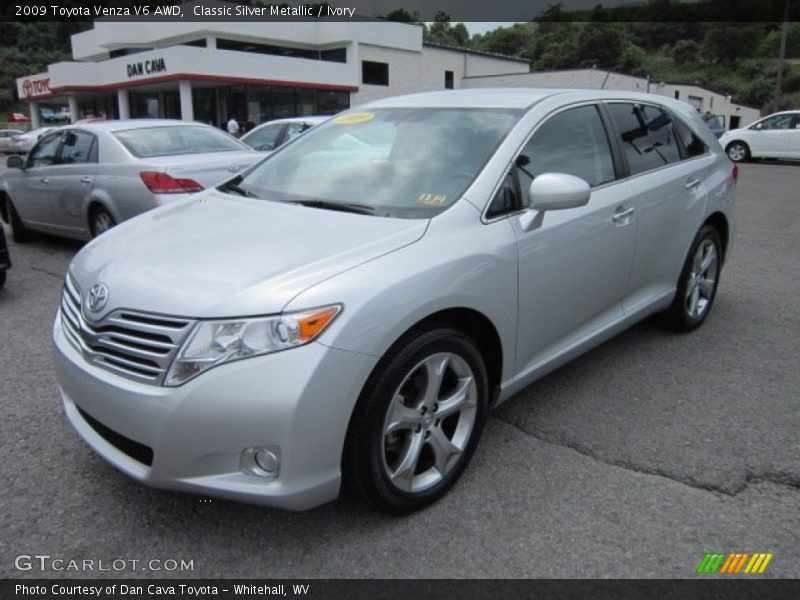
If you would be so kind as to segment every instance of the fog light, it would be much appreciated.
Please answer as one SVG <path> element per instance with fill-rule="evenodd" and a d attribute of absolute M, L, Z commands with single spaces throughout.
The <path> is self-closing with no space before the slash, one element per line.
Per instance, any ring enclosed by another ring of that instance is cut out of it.
<path fill-rule="evenodd" d="M 279 460 L 276 454 L 270 450 L 265 448 L 257 450 L 255 454 L 255 461 L 258 466 L 267 473 L 277 475 L 279 468 Z"/>
<path fill-rule="evenodd" d="M 258 448 L 248 448 L 242 451 L 240 466 L 243 472 L 261 477 L 275 478 L 279 475 L 280 467 L 280 453 L 278 447 L 262 447 Z"/>

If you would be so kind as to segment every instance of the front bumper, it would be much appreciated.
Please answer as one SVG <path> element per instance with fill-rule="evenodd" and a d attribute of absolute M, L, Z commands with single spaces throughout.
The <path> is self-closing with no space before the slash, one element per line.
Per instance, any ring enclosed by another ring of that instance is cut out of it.
<path fill-rule="evenodd" d="M 340 460 L 350 415 L 363 385 L 378 358 L 334 349 L 316 343 L 270 355 L 237 361 L 212 369 L 180 387 L 170 388 L 135 382 L 88 364 L 63 335 L 59 313 L 54 324 L 54 357 L 58 383 L 67 418 L 84 440 L 100 455 L 124 473 L 147 485 L 196 493 L 293 510 L 305 510 L 337 498 L 340 485 Z M 265 447 L 280 448 L 280 475 L 270 480 L 244 471 L 239 461 L 244 448 Z M 104 428 L 152 451 L 152 465 L 142 461 L 140 454 L 114 441 Z"/>

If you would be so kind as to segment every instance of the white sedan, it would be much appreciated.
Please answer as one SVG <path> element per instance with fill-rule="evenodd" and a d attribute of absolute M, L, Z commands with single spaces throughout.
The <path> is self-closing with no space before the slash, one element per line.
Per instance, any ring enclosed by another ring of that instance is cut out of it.
<path fill-rule="evenodd" d="M 767 116 L 746 127 L 729 131 L 723 134 L 719 140 L 731 160 L 735 162 L 741 162 L 756 158 L 800 159 L 800 111 L 786 111 Z"/>

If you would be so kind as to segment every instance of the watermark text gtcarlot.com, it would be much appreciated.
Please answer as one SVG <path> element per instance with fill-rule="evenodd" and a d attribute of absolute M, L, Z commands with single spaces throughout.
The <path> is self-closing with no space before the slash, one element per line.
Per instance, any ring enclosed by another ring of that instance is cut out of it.
<path fill-rule="evenodd" d="M 27 555 L 23 554 L 14 558 L 14 566 L 19 571 L 58 572 L 68 571 L 77 572 L 147 571 L 185 572 L 194 570 L 194 560 L 165 558 L 151 559 L 119 558 L 107 559 L 85 558 L 78 559 L 42 554 Z"/>

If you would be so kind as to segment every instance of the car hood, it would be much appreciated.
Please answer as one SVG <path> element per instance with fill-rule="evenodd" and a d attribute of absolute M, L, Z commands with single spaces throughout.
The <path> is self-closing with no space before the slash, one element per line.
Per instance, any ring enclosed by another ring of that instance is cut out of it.
<path fill-rule="evenodd" d="M 214 190 L 144 214 L 121 224 L 84 247 L 70 264 L 70 274 L 84 294 L 98 282 L 108 287 L 108 303 L 100 317 L 113 310 L 123 308 L 186 317 L 227 317 L 279 313 L 294 296 L 311 286 L 344 271 L 419 240 L 427 228 L 428 220 L 393 219 L 230 196 Z"/>
<path fill-rule="evenodd" d="M 728 137 L 735 136 L 742 133 L 747 130 L 745 129 L 747 128 L 737 128 L 739 129 L 734 129 L 723 132 L 721 136 L 719 137 Z"/>

